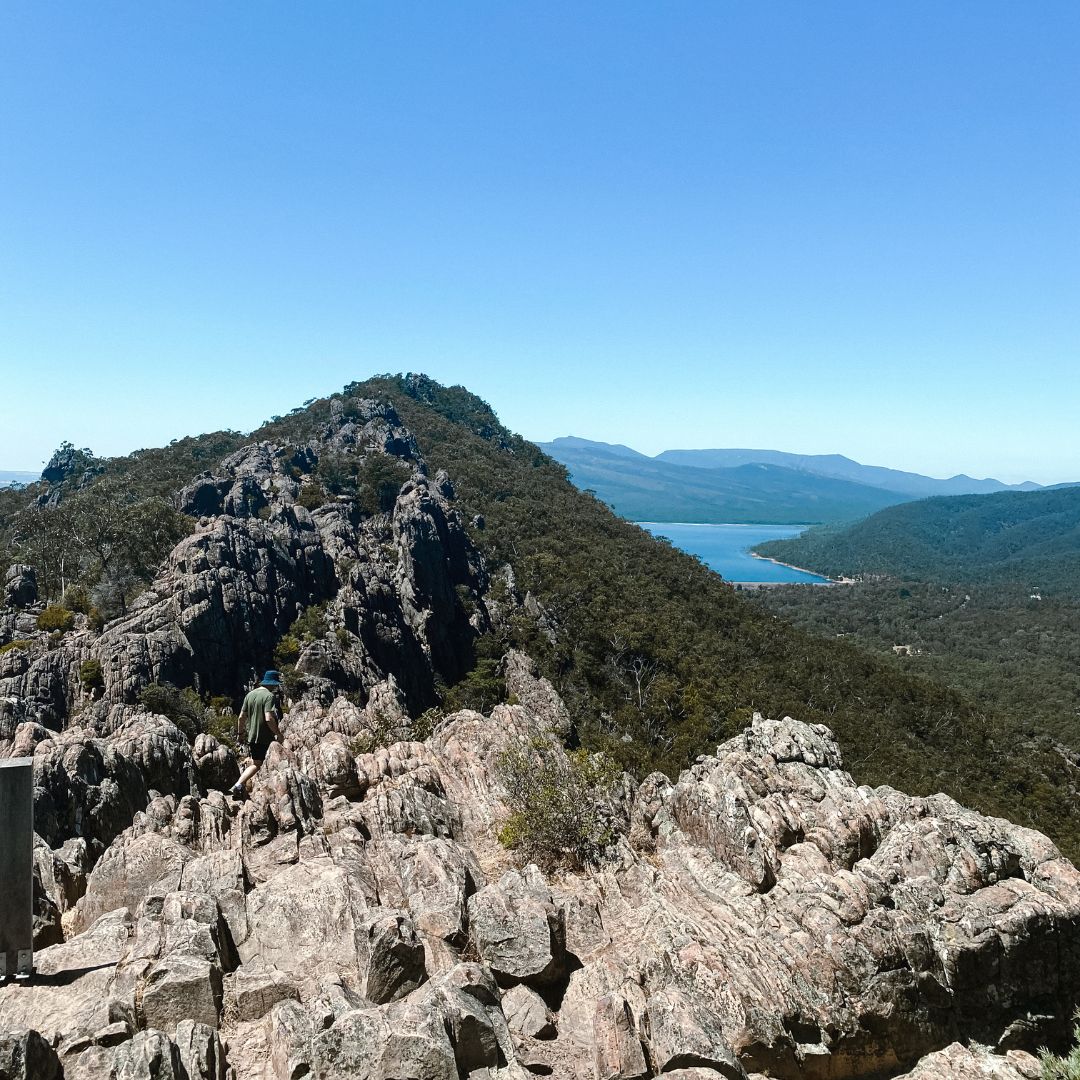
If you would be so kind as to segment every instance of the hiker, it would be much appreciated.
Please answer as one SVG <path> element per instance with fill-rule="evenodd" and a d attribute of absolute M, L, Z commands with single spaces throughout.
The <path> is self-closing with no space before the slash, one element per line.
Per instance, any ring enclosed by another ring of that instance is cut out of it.
<path fill-rule="evenodd" d="M 245 768 L 236 784 L 229 791 L 234 798 L 242 798 L 246 792 L 246 785 L 255 775 L 265 759 L 269 746 L 280 733 L 281 711 L 277 694 L 281 687 L 280 672 L 273 670 L 265 672 L 260 684 L 246 695 L 237 722 L 237 737 L 239 741 L 246 740 L 250 747 L 251 763 Z M 243 725 L 246 721 L 246 733 Z"/>

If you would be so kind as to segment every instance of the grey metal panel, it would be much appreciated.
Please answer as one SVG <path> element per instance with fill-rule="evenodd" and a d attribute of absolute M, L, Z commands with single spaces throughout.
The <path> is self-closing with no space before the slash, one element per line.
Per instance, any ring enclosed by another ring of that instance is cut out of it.
<path fill-rule="evenodd" d="M 4 957 L 7 976 L 14 975 L 18 970 L 25 974 L 32 963 L 33 913 L 33 758 L 0 759 L 0 954 Z"/>

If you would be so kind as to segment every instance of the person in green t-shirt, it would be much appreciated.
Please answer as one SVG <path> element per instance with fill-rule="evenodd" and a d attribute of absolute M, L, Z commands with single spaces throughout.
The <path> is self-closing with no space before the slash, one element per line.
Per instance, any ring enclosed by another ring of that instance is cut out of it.
<path fill-rule="evenodd" d="M 281 713 L 278 696 L 281 687 L 280 672 L 272 670 L 265 673 L 260 684 L 246 695 L 237 722 L 237 737 L 239 741 L 246 741 L 250 746 L 251 761 L 229 793 L 238 799 L 246 794 L 246 785 L 255 775 L 265 759 L 269 746 L 280 733 Z"/>

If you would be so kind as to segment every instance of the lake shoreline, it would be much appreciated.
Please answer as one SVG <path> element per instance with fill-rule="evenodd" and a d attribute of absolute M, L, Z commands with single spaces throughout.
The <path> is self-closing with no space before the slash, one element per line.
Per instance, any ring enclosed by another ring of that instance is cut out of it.
<path fill-rule="evenodd" d="M 817 576 L 826 580 L 803 583 L 801 584 L 821 585 L 831 586 L 851 583 L 849 579 L 842 578 L 835 579 L 811 570 L 785 562 L 776 558 L 762 555 L 751 550 L 747 553 L 753 558 L 770 562 L 788 569 Z M 800 584 L 799 582 L 785 582 L 780 584 Z M 746 585 L 753 583 L 740 582 L 736 584 Z"/>
<path fill-rule="evenodd" d="M 640 522 L 634 522 L 645 531 L 696 557 L 731 585 L 743 588 L 781 584 L 833 584 L 832 579 L 774 559 L 758 556 L 750 549 L 766 541 L 789 539 L 804 532 L 810 526 L 803 524 L 783 524 L 743 522 L 723 524 L 695 522 Z"/>

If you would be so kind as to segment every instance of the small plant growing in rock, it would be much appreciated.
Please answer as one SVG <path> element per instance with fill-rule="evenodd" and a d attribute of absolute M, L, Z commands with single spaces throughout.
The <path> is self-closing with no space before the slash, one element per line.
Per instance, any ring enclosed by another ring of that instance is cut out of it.
<path fill-rule="evenodd" d="M 499 833 L 500 843 L 548 869 L 564 863 L 579 867 L 600 862 L 619 836 L 619 816 L 613 801 L 622 775 L 612 761 L 599 754 L 591 754 L 583 749 L 563 754 L 539 733 L 534 737 L 506 748 L 496 764 L 497 775 L 506 790 L 510 815 Z"/>
<path fill-rule="evenodd" d="M 79 669 L 79 680 L 85 692 L 93 693 L 104 688 L 104 680 L 101 662 L 94 657 L 81 663 Z"/>
<path fill-rule="evenodd" d="M 74 585 L 68 587 L 64 592 L 60 605 L 70 611 L 89 615 L 92 606 L 90 595 L 82 585 Z"/>
<path fill-rule="evenodd" d="M 276 668 L 280 670 L 295 664 L 299 657 L 301 649 L 301 642 L 292 634 L 285 634 L 280 640 L 274 650 L 273 657 Z"/>
<path fill-rule="evenodd" d="M 38 630 L 63 633 L 71 629 L 74 625 L 75 619 L 75 613 L 57 604 L 50 604 L 40 613 L 37 619 Z"/>
<path fill-rule="evenodd" d="M 1054 1055 L 1044 1048 L 1040 1051 L 1041 1080 L 1080 1080 L 1080 1009 L 1074 1015 L 1075 1026 L 1073 1032 L 1075 1045 L 1065 1057 Z"/>
<path fill-rule="evenodd" d="M 16 639 L 0 645 L 0 655 L 13 650 L 29 650 L 33 645 L 33 641 L 22 639 Z"/>
<path fill-rule="evenodd" d="M 297 500 L 298 504 L 311 511 L 316 510 L 330 501 L 331 497 L 321 483 L 313 479 L 301 485 Z"/>
<path fill-rule="evenodd" d="M 209 711 L 194 691 L 190 689 L 181 689 L 169 683 L 147 685 L 139 695 L 139 702 L 147 711 L 167 717 L 182 731 L 189 741 L 193 743 L 196 737 L 206 729 Z"/>

